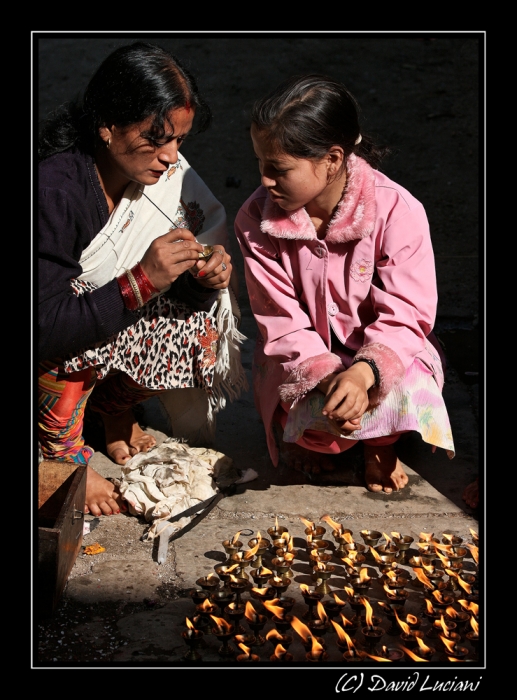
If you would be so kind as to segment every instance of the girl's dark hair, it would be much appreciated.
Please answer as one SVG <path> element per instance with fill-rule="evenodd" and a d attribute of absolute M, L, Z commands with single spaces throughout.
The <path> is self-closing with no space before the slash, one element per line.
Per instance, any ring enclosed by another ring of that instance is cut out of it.
<path fill-rule="evenodd" d="M 301 76 L 296 76 L 285 81 L 265 97 L 257 101 L 253 106 L 251 114 L 251 121 L 266 139 L 281 151 L 294 157 L 320 160 L 333 145 L 339 145 L 344 149 L 345 161 L 352 152 L 364 158 L 373 167 L 377 167 L 390 150 L 376 146 L 371 137 L 362 131 L 359 120 L 360 108 L 356 100 L 343 84 L 323 75 L 312 74 Z M 362 140 L 356 145 L 359 134 Z"/>
<path fill-rule="evenodd" d="M 82 98 L 69 102 L 50 116 L 40 132 L 39 153 L 40 160 L 75 145 L 88 153 L 92 153 L 98 136 L 99 127 L 115 125 L 123 127 L 139 123 L 151 116 L 155 116 L 148 136 L 153 139 L 164 137 L 164 123 L 169 111 L 189 105 L 196 110 L 197 132 L 205 130 L 211 121 L 211 111 L 199 93 L 195 79 L 173 54 L 158 46 L 142 42 L 137 42 L 117 49 L 105 59 L 91 79 Z"/>

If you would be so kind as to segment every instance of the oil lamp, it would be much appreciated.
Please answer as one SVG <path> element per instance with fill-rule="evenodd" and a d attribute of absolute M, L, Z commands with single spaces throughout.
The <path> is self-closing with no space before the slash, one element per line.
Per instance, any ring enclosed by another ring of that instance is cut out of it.
<path fill-rule="evenodd" d="M 328 660 L 328 655 L 324 647 L 316 637 L 312 637 L 312 641 L 311 648 L 306 654 L 306 660 L 310 662 L 322 662 Z"/>
<path fill-rule="evenodd" d="M 349 552 L 346 557 L 340 559 L 345 565 L 345 571 L 347 575 L 352 578 L 359 576 L 359 572 L 363 563 L 366 561 L 366 557 L 364 555 L 358 554 L 355 552 Z"/>
<path fill-rule="evenodd" d="M 261 646 L 265 644 L 265 639 L 260 634 L 264 627 L 267 621 L 267 617 L 256 612 L 256 611 L 250 601 L 247 601 L 245 605 L 245 615 L 248 625 L 254 634 L 255 638 L 255 646 Z"/>
<path fill-rule="evenodd" d="M 279 643 L 287 650 L 292 643 L 293 639 L 291 635 L 287 634 L 281 634 L 276 628 L 272 628 L 266 635 L 266 640 L 270 642 L 275 648 Z"/>
<path fill-rule="evenodd" d="M 308 625 L 310 632 L 313 637 L 319 637 L 325 635 L 330 627 L 330 621 L 321 602 L 318 602 L 316 606 L 317 612 L 318 617 L 313 619 L 309 620 Z"/>
<path fill-rule="evenodd" d="M 444 575 L 444 571 L 436 568 L 433 564 L 423 564 L 422 568 L 425 573 L 427 577 L 435 586 L 442 580 Z"/>
<path fill-rule="evenodd" d="M 479 546 L 479 536 L 477 532 L 470 528 L 469 528 L 472 538 L 474 546 L 477 547 Z"/>
<path fill-rule="evenodd" d="M 350 648 L 354 648 L 357 641 L 356 639 L 352 639 L 341 625 L 333 620 L 331 620 L 332 625 L 337 633 L 337 638 L 336 643 L 340 651 L 344 652 L 351 649 Z"/>
<path fill-rule="evenodd" d="M 323 551 L 325 550 L 319 550 L 315 548 L 309 552 L 309 557 L 314 567 L 319 561 L 326 564 L 331 562 L 332 558 L 332 554 L 328 553 L 328 554 Z"/>
<path fill-rule="evenodd" d="M 382 557 L 384 557 L 384 561 L 388 563 L 392 563 L 393 561 L 397 560 L 399 552 L 397 545 L 388 538 L 389 541 L 385 544 L 375 547 L 375 551 Z M 388 536 L 384 534 L 384 537 L 388 537 Z"/>
<path fill-rule="evenodd" d="M 282 594 L 280 597 L 272 600 L 277 602 L 275 603 L 283 608 L 286 613 L 291 612 L 294 606 L 296 601 L 293 597 L 287 596 Z"/>
<path fill-rule="evenodd" d="M 357 613 L 350 621 L 343 613 L 340 613 L 340 617 L 342 622 L 343 628 L 353 633 L 358 629 L 361 623 L 360 617 Z"/>
<path fill-rule="evenodd" d="M 440 609 L 441 613 L 444 613 L 446 608 L 451 605 L 455 602 L 455 597 L 445 594 L 440 590 L 433 590 L 429 596 L 432 600 L 434 607 Z"/>
<path fill-rule="evenodd" d="M 230 579 L 230 574 L 236 575 L 238 568 L 237 564 L 233 563 L 230 566 L 219 564 L 214 567 L 214 569 L 217 575 L 223 582 L 223 588 L 228 588 L 228 583 Z"/>
<path fill-rule="evenodd" d="M 401 645 L 401 650 L 407 654 L 412 660 L 419 662 L 426 662 L 430 661 L 430 658 L 425 658 L 425 657 L 414 652 L 410 649 L 406 647 L 402 646 Z M 434 649 L 433 652 L 434 654 Z"/>
<path fill-rule="evenodd" d="M 387 603 L 383 601 L 379 601 L 378 604 L 386 616 L 390 625 L 385 632 L 391 636 L 396 636 L 400 635 L 402 630 L 397 621 L 398 614 L 402 614 L 404 607 L 404 603 Z"/>
<path fill-rule="evenodd" d="M 268 579 L 268 583 L 275 591 L 275 597 L 279 597 L 283 593 L 285 592 L 291 583 L 291 579 L 278 576 Z"/>
<path fill-rule="evenodd" d="M 442 536 L 442 544 L 458 546 L 462 544 L 464 540 L 460 537 L 455 535 L 443 533 Z"/>
<path fill-rule="evenodd" d="M 196 580 L 196 585 L 210 593 L 214 592 L 215 590 L 219 588 L 220 581 L 218 577 L 216 577 L 214 573 L 210 573 L 207 577 L 201 577 Z"/>
<path fill-rule="evenodd" d="M 451 634 L 449 638 L 442 635 L 440 638 L 444 646 L 445 650 L 445 655 L 449 658 L 451 657 L 458 660 L 462 660 L 466 658 L 469 654 L 469 650 L 465 647 L 460 645 L 461 638 L 459 634 Z M 452 640 L 451 637 L 455 637 Z"/>
<path fill-rule="evenodd" d="M 232 602 L 224 608 L 224 612 L 226 616 L 230 619 L 234 629 L 232 634 L 246 634 L 246 630 L 242 626 L 239 621 L 244 617 L 245 613 L 245 605 L 241 603 Z"/>
<path fill-rule="evenodd" d="M 400 637 L 401 643 L 405 645 L 408 649 L 413 649 L 418 645 L 417 638 L 419 637 L 423 637 L 423 633 L 416 629 L 411 629 L 408 624 L 399 618 L 398 614 L 396 614 L 396 618 L 398 623 L 402 630 Z"/>
<path fill-rule="evenodd" d="M 313 636 L 309 627 L 302 622 L 295 616 L 292 616 L 291 625 L 292 627 L 297 633 L 300 637 L 303 645 L 306 651 L 309 651 L 312 647 L 312 642 Z M 322 637 L 317 638 L 317 639 L 324 649 L 325 647 L 325 643 Z"/>
<path fill-rule="evenodd" d="M 204 600 L 209 598 L 210 595 L 208 591 L 200 588 L 190 590 L 190 596 L 193 602 L 196 606 L 200 605 Z"/>
<path fill-rule="evenodd" d="M 467 555 L 469 550 L 465 547 L 437 543 L 434 545 L 436 549 L 444 553 L 447 558 L 452 562 L 462 562 Z"/>
<path fill-rule="evenodd" d="M 454 632 L 457 626 L 455 622 L 449 620 L 445 620 L 444 616 L 442 613 L 439 618 L 440 619 L 435 619 L 425 635 L 430 639 L 439 639 L 440 635 L 444 635 L 449 638 Z"/>
<path fill-rule="evenodd" d="M 458 631 L 466 631 L 466 628 L 470 621 L 471 617 L 469 613 L 465 610 L 458 611 L 451 606 L 447 606 L 446 611 L 445 617 L 446 621 L 452 621 L 456 623 Z"/>
<path fill-rule="evenodd" d="M 325 533 L 327 529 L 322 526 L 316 526 L 314 522 L 309 521 L 303 518 L 299 519 L 305 524 L 306 528 L 304 531 L 306 536 L 311 538 L 311 540 L 320 539 Z"/>
<path fill-rule="evenodd" d="M 232 556 L 236 553 L 242 548 L 243 544 L 239 539 L 240 531 L 231 539 L 225 540 L 222 543 L 223 546 L 227 555 L 227 561 L 223 563 L 228 566 L 234 563 L 232 560 Z"/>
<path fill-rule="evenodd" d="M 182 636 L 189 649 L 183 658 L 186 660 L 193 661 L 200 660 L 201 657 L 197 650 L 204 635 L 202 631 L 196 629 L 187 616 L 186 621 L 187 629 L 182 632 Z"/>
<path fill-rule="evenodd" d="M 435 648 L 427 645 L 422 636 L 416 636 L 418 647 L 417 653 L 418 651 L 419 656 L 425 660 L 430 660 L 436 652 Z"/>
<path fill-rule="evenodd" d="M 395 544 L 398 548 L 400 552 L 399 558 L 398 559 L 400 563 L 405 563 L 406 557 L 406 553 L 409 548 L 414 541 L 414 538 L 408 535 L 402 535 L 397 532 L 391 532 L 392 537 Z"/>
<path fill-rule="evenodd" d="M 368 571 L 366 567 L 360 568 L 359 576 L 351 579 L 349 582 L 353 589 L 355 595 L 364 595 L 371 586 L 372 578 L 368 575 Z"/>
<path fill-rule="evenodd" d="M 251 651 L 255 645 L 257 641 L 255 635 L 251 633 L 245 634 L 236 634 L 234 637 L 234 641 L 240 644 L 245 644 Z"/>
<path fill-rule="evenodd" d="M 253 563 L 256 569 L 259 569 L 263 566 L 262 559 L 263 556 L 271 544 L 270 540 L 261 537 L 260 532 L 258 532 L 256 538 L 252 538 L 248 543 L 248 545 L 251 549 L 256 554 L 256 558 Z"/>
<path fill-rule="evenodd" d="M 283 534 L 288 532 L 288 528 L 283 526 L 279 526 L 278 522 L 278 518 L 276 516 L 275 521 L 275 525 L 271 527 L 267 530 L 268 535 L 270 536 L 272 540 L 277 540 L 281 538 Z"/>
<path fill-rule="evenodd" d="M 243 653 L 237 655 L 236 660 L 239 662 L 246 662 L 244 663 L 252 662 L 256 662 L 260 660 L 259 656 L 255 654 L 251 653 L 251 649 L 241 642 L 240 641 L 238 645 Z"/>
<path fill-rule="evenodd" d="M 250 584 L 248 578 L 237 578 L 232 574 L 228 583 L 230 590 L 235 594 L 236 598 L 236 604 L 240 606 L 241 600 L 241 594 L 249 588 Z"/>
<path fill-rule="evenodd" d="M 293 560 L 292 556 L 288 558 L 286 553 L 286 557 L 276 557 L 272 559 L 271 564 L 275 569 L 278 577 L 284 578 L 289 580 L 293 578 L 293 573 L 291 570 L 292 560 Z"/>
<path fill-rule="evenodd" d="M 404 654 L 402 650 L 398 648 L 394 647 L 388 647 L 383 645 L 381 649 L 380 655 L 385 659 L 394 662 L 403 660 Z"/>
<path fill-rule="evenodd" d="M 479 625 L 477 621 L 473 615 L 470 620 L 470 625 L 472 629 L 466 632 L 465 637 L 471 644 L 473 648 L 475 653 L 477 653 L 478 646 L 479 642 Z"/>
<path fill-rule="evenodd" d="M 222 618 L 211 615 L 212 620 L 213 622 L 211 630 L 214 635 L 222 643 L 218 650 L 218 654 L 222 657 L 231 657 L 235 655 L 235 650 L 229 643 L 230 640 L 235 633 L 235 625 Z"/>
<path fill-rule="evenodd" d="M 272 662 L 290 662 L 294 660 L 294 658 L 281 643 L 278 643 L 275 648 L 275 652 L 271 655 L 269 660 Z"/>
<path fill-rule="evenodd" d="M 330 619 L 334 618 L 338 613 L 340 613 L 345 606 L 347 602 L 339 598 L 337 594 L 334 591 L 332 594 L 333 597 L 326 600 L 322 603 L 326 613 Z"/>
<path fill-rule="evenodd" d="M 409 592 L 404 588 L 391 588 L 386 584 L 384 584 L 383 589 L 385 593 L 387 600 L 391 603 L 397 603 L 404 604 L 409 597 Z"/>
<path fill-rule="evenodd" d="M 315 615 L 314 609 L 318 601 L 321 601 L 324 596 L 324 594 L 316 590 L 311 591 L 306 584 L 300 583 L 300 590 L 305 603 L 309 609 L 303 614 L 303 619 L 313 619 Z"/>
<path fill-rule="evenodd" d="M 375 648 L 377 644 L 384 635 L 386 630 L 375 623 L 372 606 L 367 602 L 365 602 L 366 614 L 366 625 L 361 630 L 367 646 L 367 650 L 370 654 L 374 654 Z"/>
<path fill-rule="evenodd" d="M 315 590 L 323 594 L 330 594 L 331 590 L 329 585 L 328 580 L 332 575 L 335 571 L 335 567 L 329 564 L 326 564 L 322 562 L 318 562 L 316 566 L 313 569 L 313 578 L 317 583 Z"/>
<path fill-rule="evenodd" d="M 353 543 L 352 535 L 352 531 L 343 527 L 344 526 L 332 520 L 327 514 L 320 519 L 333 527 L 332 534 L 338 546 L 336 550 L 336 556 L 341 557 L 346 555 L 345 545 Z"/>
<path fill-rule="evenodd" d="M 218 608 L 216 604 L 210 602 L 210 601 L 207 597 L 203 602 L 196 606 L 196 610 L 199 618 L 199 623 L 195 625 L 198 629 L 208 627 L 210 623 L 210 616 L 215 613 Z"/>
<path fill-rule="evenodd" d="M 226 588 L 222 588 L 211 593 L 210 598 L 211 602 L 218 606 L 221 610 L 227 605 L 235 599 L 235 593 L 230 590 Z"/>
<path fill-rule="evenodd" d="M 267 568 L 262 566 L 258 569 L 251 569 L 250 573 L 257 587 L 262 587 L 268 580 L 272 575 L 273 572 Z"/>
<path fill-rule="evenodd" d="M 246 573 L 245 568 L 251 565 L 251 557 L 246 557 L 246 553 L 239 551 L 231 556 L 231 558 L 233 563 L 237 564 L 237 572 L 236 577 L 249 580 L 249 575 Z M 251 552 L 252 550 L 248 550 Z"/>
<path fill-rule="evenodd" d="M 270 600 L 275 597 L 275 589 L 268 587 L 264 587 L 260 588 L 256 587 L 252 587 L 250 591 L 250 596 L 255 599 L 263 603 L 266 600 Z"/>
<path fill-rule="evenodd" d="M 381 532 L 373 530 L 364 529 L 360 531 L 360 534 L 363 539 L 364 543 L 369 547 L 376 547 L 378 543 L 382 536 Z"/>
<path fill-rule="evenodd" d="M 275 604 L 275 599 L 271 601 L 264 601 L 264 608 L 272 615 L 271 620 L 280 633 L 284 633 L 290 629 L 293 616 L 286 613 L 283 607 Z"/>

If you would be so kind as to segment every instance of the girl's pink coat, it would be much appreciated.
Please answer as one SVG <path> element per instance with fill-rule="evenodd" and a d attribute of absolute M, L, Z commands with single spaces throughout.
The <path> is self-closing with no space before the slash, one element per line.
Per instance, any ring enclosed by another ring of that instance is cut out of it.
<path fill-rule="evenodd" d="M 265 187 L 259 187 L 242 206 L 236 218 L 235 231 L 245 262 L 245 273 L 251 307 L 260 331 L 255 350 L 254 391 L 256 405 L 264 423 L 271 457 L 276 465 L 278 456 L 271 428 L 272 417 L 279 400 L 291 402 L 302 397 L 330 373 L 349 366 L 354 356 L 375 359 L 381 375 L 381 386 L 370 392 L 370 403 L 379 403 L 402 378 L 416 356 L 432 369 L 439 387 L 443 387 L 443 371 L 427 348 L 436 313 L 437 293 L 434 259 L 427 217 L 423 207 L 408 191 L 352 153 L 347 162 L 348 180 L 344 195 L 323 239 L 319 239 L 305 208 L 288 213 L 270 200 Z M 351 351 L 349 355 L 331 353 L 331 329 L 339 341 Z"/>

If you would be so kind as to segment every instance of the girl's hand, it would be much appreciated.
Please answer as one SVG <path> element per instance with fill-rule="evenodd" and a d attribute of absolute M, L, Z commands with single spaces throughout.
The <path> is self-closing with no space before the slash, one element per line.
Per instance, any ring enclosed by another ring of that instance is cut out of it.
<path fill-rule="evenodd" d="M 368 389 L 375 384 L 375 378 L 371 369 L 367 363 L 362 362 L 353 365 L 343 372 L 330 375 L 320 382 L 318 388 L 326 394 L 326 400 L 322 413 L 342 431 L 349 432 L 360 429 L 361 425 L 360 419 L 369 406 Z"/>
<path fill-rule="evenodd" d="M 211 257 L 207 260 L 200 259 L 190 270 L 198 283 L 205 287 L 213 289 L 223 289 L 229 286 L 232 270 L 231 257 L 220 243 L 214 246 L 214 251 Z"/>
<path fill-rule="evenodd" d="M 199 253 L 203 250 L 203 246 L 197 242 L 194 235 L 188 229 L 173 229 L 153 241 L 145 253 L 140 263 L 145 275 L 157 290 L 164 290 L 186 271 L 194 267 L 199 259 Z"/>

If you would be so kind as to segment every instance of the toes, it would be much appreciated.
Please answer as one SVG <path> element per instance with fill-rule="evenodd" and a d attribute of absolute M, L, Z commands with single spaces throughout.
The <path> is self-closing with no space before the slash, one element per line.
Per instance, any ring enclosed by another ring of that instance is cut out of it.
<path fill-rule="evenodd" d="M 384 489 L 383 488 L 381 484 L 374 483 L 370 483 L 372 484 L 367 484 L 367 487 L 369 491 L 374 492 L 380 492 Z"/>

